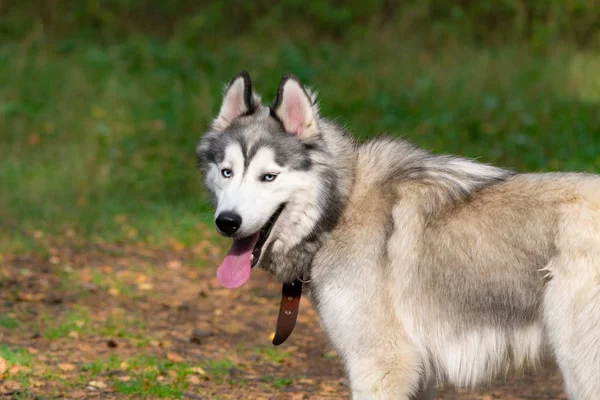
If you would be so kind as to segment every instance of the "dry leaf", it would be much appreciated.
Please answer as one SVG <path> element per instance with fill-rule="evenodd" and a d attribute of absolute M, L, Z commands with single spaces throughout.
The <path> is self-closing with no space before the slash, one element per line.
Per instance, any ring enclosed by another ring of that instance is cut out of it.
<path fill-rule="evenodd" d="M 0 357 L 0 375 L 4 374 L 8 368 L 8 364 L 6 360 L 4 358 Z"/>
<path fill-rule="evenodd" d="M 130 381 L 131 379 L 131 377 L 127 376 L 122 376 L 118 378 L 119 380 L 124 382 L 126 381 Z"/>
<path fill-rule="evenodd" d="M 9 391 L 17 391 L 21 389 L 21 386 L 19 382 L 10 380 L 7 380 L 3 382 L 4 388 Z"/>
<path fill-rule="evenodd" d="M 148 290 L 152 290 L 153 288 L 153 284 L 148 282 L 144 283 L 142 283 L 138 285 L 138 287 L 139 289 L 144 291 Z"/>
<path fill-rule="evenodd" d="M 39 352 L 40 351 L 32 347 L 28 347 L 27 350 L 30 354 L 38 354 Z"/>
<path fill-rule="evenodd" d="M 40 137 L 38 134 L 34 133 L 33 133 L 29 135 L 28 140 L 29 144 L 32 145 L 36 145 L 40 143 Z"/>
<path fill-rule="evenodd" d="M 90 381 L 87 385 L 94 388 L 103 389 L 107 387 L 107 385 L 105 382 L 101 381 Z"/>
<path fill-rule="evenodd" d="M 8 371 L 9 375 L 15 375 L 21 372 L 29 371 L 29 368 L 24 366 L 16 365 L 14 366 L 12 366 Z"/>
<path fill-rule="evenodd" d="M 70 338 L 77 339 L 79 338 L 79 333 L 75 331 L 70 331 L 68 335 Z"/>
<path fill-rule="evenodd" d="M 129 364 L 125 362 L 121 362 L 120 366 L 119 364 L 119 369 L 124 371 L 128 369 L 129 368 Z"/>
<path fill-rule="evenodd" d="M 196 375 L 192 375 L 188 376 L 188 382 L 191 384 L 197 385 L 201 382 L 199 377 Z"/>
<path fill-rule="evenodd" d="M 42 293 L 22 292 L 20 292 L 18 296 L 19 300 L 27 302 L 33 302 L 38 301 L 44 298 L 44 294 Z"/>
<path fill-rule="evenodd" d="M 172 362 L 176 363 L 183 362 L 184 360 L 184 358 L 179 355 L 175 353 L 167 353 L 167 359 Z"/>
<path fill-rule="evenodd" d="M 200 367 L 192 367 L 194 368 L 190 368 L 190 371 L 197 374 L 202 375 L 206 375 L 206 372 Z"/>
<path fill-rule="evenodd" d="M 75 365 L 67 363 L 60 363 L 62 364 L 58 364 L 58 367 L 61 371 L 66 372 L 74 371 L 76 369 Z"/>
<path fill-rule="evenodd" d="M 182 262 L 178 260 L 172 260 L 167 263 L 167 268 L 173 270 L 174 270 L 178 269 L 182 267 Z"/>

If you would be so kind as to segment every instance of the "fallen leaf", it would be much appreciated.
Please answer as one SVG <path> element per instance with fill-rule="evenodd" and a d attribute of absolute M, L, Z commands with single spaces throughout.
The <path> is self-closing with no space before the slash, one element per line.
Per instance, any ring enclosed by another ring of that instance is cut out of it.
<path fill-rule="evenodd" d="M 79 338 L 79 333 L 76 331 L 70 331 L 68 335 L 70 338 L 77 339 Z"/>
<path fill-rule="evenodd" d="M 9 375 L 16 375 L 21 372 L 27 371 L 30 369 L 27 367 L 19 365 L 14 365 L 16 366 L 12 366 L 8 371 Z"/>
<path fill-rule="evenodd" d="M 182 262 L 178 260 L 172 260 L 167 263 L 167 268 L 173 270 L 174 270 L 178 269 L 182 267 Z"/>
<path fill-rule="evenodd" d="M 148 282 L 146 282 L 138 285 L 138 287 L 139 289 L 144 291 L 151 290 L 154 288 L 153 284 Z"/>
<path fill-rule="evenodd" d="M 90 381 L 88 384 L 88 386 L 99 389 L 103 389 L 107 387 L 107 385 L 105 382 L 101 381 Z"/>
<path fill-rule="evenodd" d="M 176 363 L 183 362 L 184 360 L 184 358 L 179 355 L 175 353 L 167 353 L 167 359 L 172 362 Z"/>
<path fill-rule="evenodd" d="M 19 300 L 27 302 L 33 302 L 38 301 L 44 298 L 44 294 L 42 293 L 22 292 L 20 292 L 18 296 Z"/>
<path fill-rule="evenodd" d="M 194 368 L 190 368 L 190 371 L 197 374 L 202 375 L 206 375 L 206 372 L 200 367 L 192 367 Z"/>
<path fill-rule="evenodd" d="M 89 270 L 90 269 L 84 268 L 86 269 L 81 270 L 79 275 L 79 279 L 81 283 L 87 283 L 91 282 L 92 278 L 92 276 Z"/>
<path fill-rule="evenodd" d="M 60 363 L 62 364 L 58 364 L 58 367 L 61 371 L 66 372 L 74 371 L 76 369 L 75 365 L 67 363 Z"/>
<path fill-rule="evenodd" d="M 188 382 L 192 384 L 197 385 L 201 383 L 200 378 L 196 375 L 192 375 L 188 376 Z"/>
<path fill-rule="evenodd" d="M 119 369 L 123 371 L 127 370 L 129 368 L 129 364 L 125 362 L 121 362 L 120 366 L 119 364 Z"/>
<path fill-rule="evenodd" d="M 9 391 L 17 391 L 21 389 L 21 386 L 19 382 L 10 380 L 7 380 L 3 382 L 4 388 L 8 390 Z"/>
<path fill-rule="evenodd" d="M 121 376 L 118 378 L 120 381 L 127 382 L 125 381 L 130 381 L 131 379 L 131 377 L 127 376 Z"/>
<path fill-rule="evenodd" d="M 5 373 L 8 368 L 8 364 L 6 360 L 4 358 L 0 357 L 0 375 Z"/>
<path fill-rule="evenodd" d="M 28 138 L 28 141 L 30 145 L 36 145 L 40 143 L 40 137 L 38 134 L 34 133 L 32 134 L 30 134 Z"/>

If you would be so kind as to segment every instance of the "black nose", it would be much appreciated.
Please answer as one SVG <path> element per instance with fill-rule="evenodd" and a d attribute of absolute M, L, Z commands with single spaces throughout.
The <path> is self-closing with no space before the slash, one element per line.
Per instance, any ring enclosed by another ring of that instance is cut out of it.
<path fill-rule="evenodd" d="M 231 236 L 236 232 L 241 225 L 242 219 L 240 215 L 234 212 L 230 211 L 226 211 L 219 214 L 215 221 L 218 228 L 222 233 L 226 235 Z"/>

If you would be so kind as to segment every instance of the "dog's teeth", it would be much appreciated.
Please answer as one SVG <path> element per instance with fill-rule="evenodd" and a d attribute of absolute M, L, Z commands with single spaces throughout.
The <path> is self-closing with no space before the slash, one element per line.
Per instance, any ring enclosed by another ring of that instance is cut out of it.
<path fill-rule="evenodd" d="M 255 257 L 254 258 L 254 254 L 251 254 L 250 261 L 253 262 Z"/>

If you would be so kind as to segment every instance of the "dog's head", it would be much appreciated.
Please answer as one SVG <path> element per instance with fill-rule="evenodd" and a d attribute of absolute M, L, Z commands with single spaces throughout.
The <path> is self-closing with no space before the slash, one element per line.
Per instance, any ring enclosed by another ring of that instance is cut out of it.
<path fill-rule="evenodd" d="M 305 88 L 295 76 L 287 75 L 282 78 L 272 107 L 263 106 L 259 96 L 253 92 L 250 77 L 243 71 L 235 77 L 225 89 L 219 113 L 197 147 L 199 165 L 204 174 L 206 187 L 216 207 L 215 224 L 220 233 L 233 239 L 232 247 L 217 271 L 218 280 L 226 287 L 239 287 L 248 280 L 252 267 L 257 265 L 271 271 L 282 281 L 292 281 L 306 272 L 316 248 L 315 235 L 319 225 L 326 224 L 325 209 L 334 207 L 339 201 L 335 188 L 336 174 L 330 159 L 329 147 L 320 129 L 320 122 L 314 94 Z"/>

